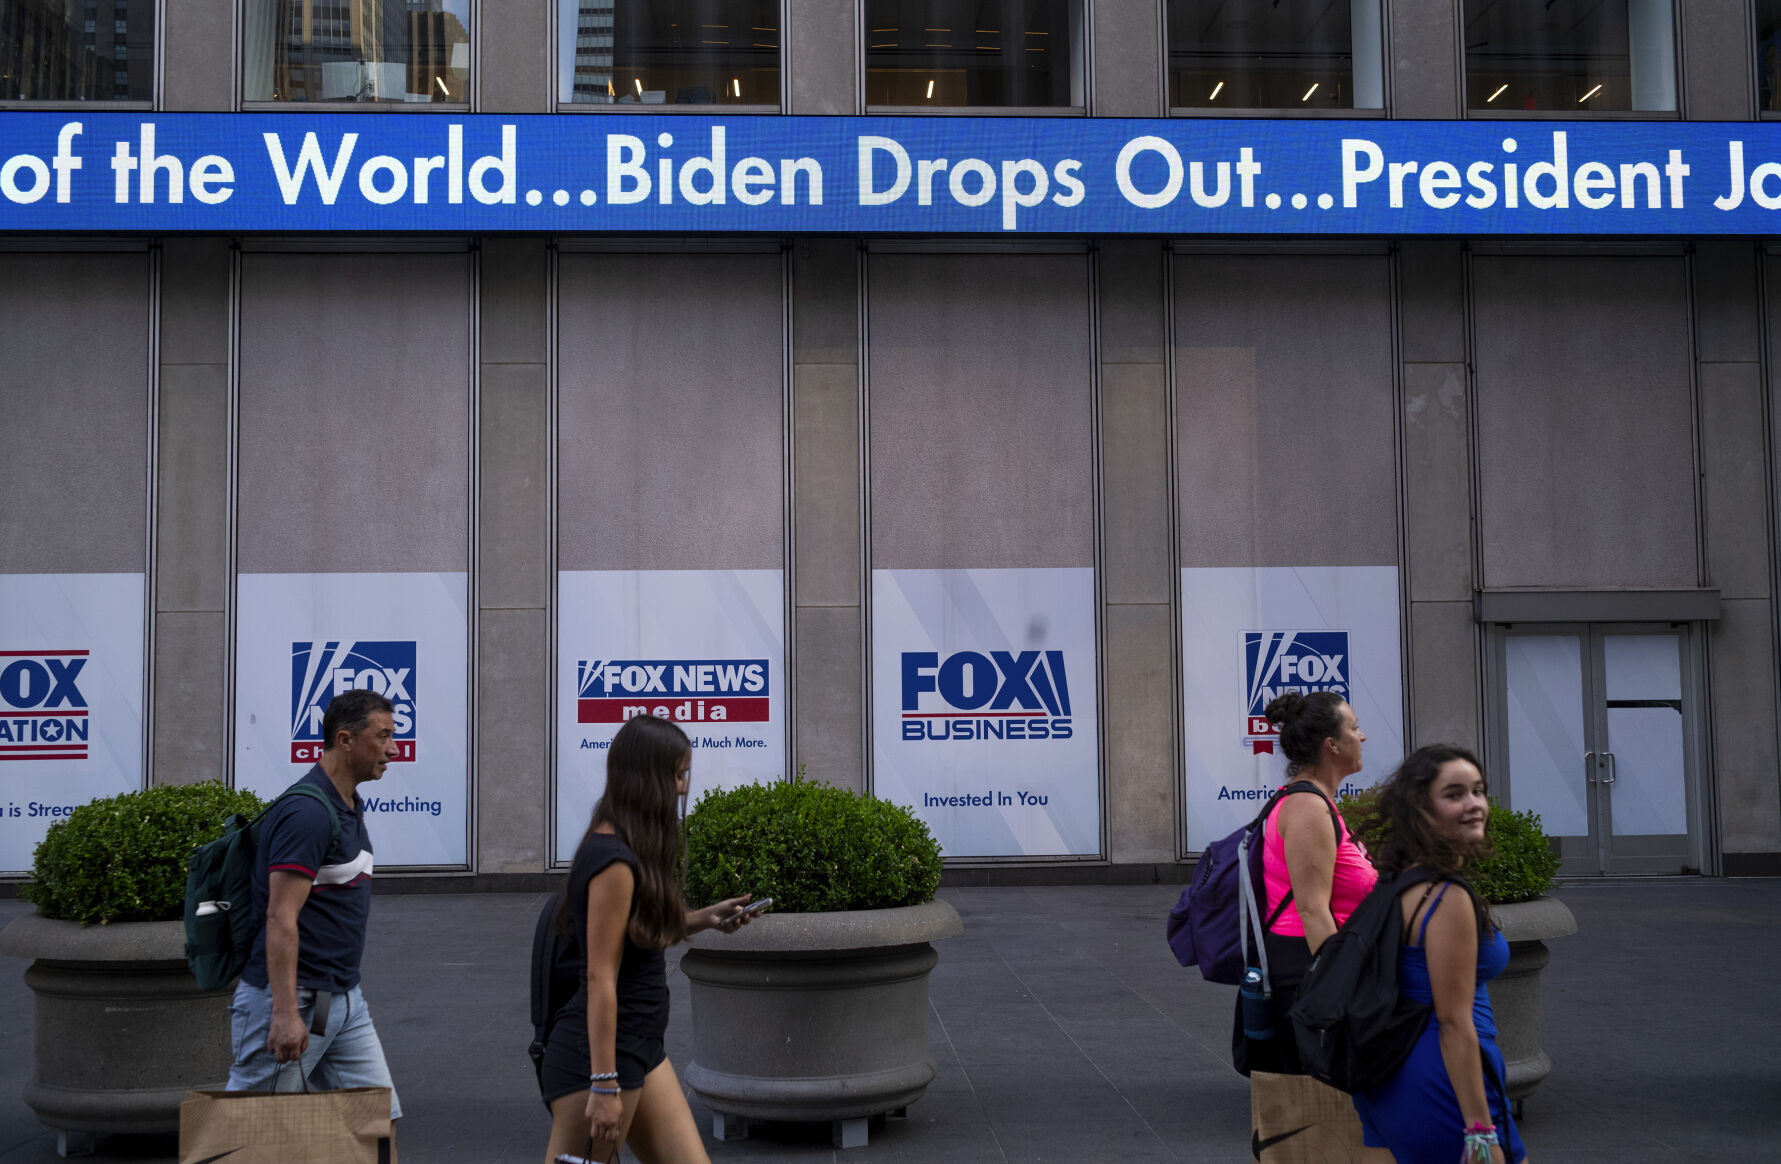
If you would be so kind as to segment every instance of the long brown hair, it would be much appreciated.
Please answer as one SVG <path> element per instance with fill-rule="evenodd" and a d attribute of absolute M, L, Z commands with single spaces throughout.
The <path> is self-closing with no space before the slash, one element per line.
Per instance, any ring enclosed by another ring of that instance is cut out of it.
<path fill-rule="evenodd" d="M 1415 749 L 1381 785 L 1377 808 L 1389 828 L 1375 860 L 1381 874 L 1388 877 L 1411 867 L 1421 867 L 1444 879 L 1464 881 L 1461 872 L 1465 863 L 1489 855 L 1489 840 L 1474 844 L 1462 843 L 1443 833 L 1436 825 L 1432 802 L 1433 784 L 1443 766 L 1454 760 L 1468 761 L 1483 776 L 1482 768 L 1473 752 L 1456 744 L 1435 744 Z M 1471 893 L 1481 938 L 1489 934 L 1491 923 L 1489 908 L 1481 896 Z"/>
<path fill-rule="evenodd" d="M 685 938 L 685 906 L 680 880 L 681 800 L 676 789 L 676 776 L 683 758 L 690 754 L 691 745 L 685 733 L 671 721 L 640 714 L 627 721 L 616 734 L 607 753 L 607 778 L 605 790 L 595 807 L 583 844 L 601 824 L 609 824 L 637 859 L 633 907 L 626 933 L 635 945 L 648 949 L 661 949 Z"/>

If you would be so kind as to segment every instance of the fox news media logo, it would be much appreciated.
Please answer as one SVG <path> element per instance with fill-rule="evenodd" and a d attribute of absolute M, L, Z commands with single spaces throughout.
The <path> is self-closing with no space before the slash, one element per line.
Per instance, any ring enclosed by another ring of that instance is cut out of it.
<path fill-rule="evenodd" d="M 406 763 L 416 759 L 416 641 L 328 641 L 292 643 L 292 677 L 291 763 L 313 763 L 319 761 L 325 744 L 322 729 L 326 708 L 335 696 L 354 689 L 370 690 L 384 696 L 393 703 L 394 737 L 399 751 L 393 760 Z"/>
<path fill-rule="evenodd" d="M 1243 639 L 1244 671 L 1246 682 L 1246 709 L 1243 742 L 1255 754 L 1272 753 L 1279 729 L 1264 716 L 1267 705 L 1282 692 L 1333 691 L 1345 700 L 1351 695 L 1349 631 L 1320 630 L 1316 631 L 1245 631 Z"/>
<path fill-rule="evenodd" d="M 768 659 L 732 659 L 728 660 L 582 660 L 577 663 L 577 718 L 580 723 L 624 723 L 635 715 L 646 714 L 679 722 L 766 723 L 770 715 Z"/>
<path fill-rule="evenodd" d="M 1071 701 L 1063 651 L 958 651 L 942 660 L 936 651 L 901 653 L 901 738 L 907 741 L 959 741 L 975 739 L 1060 740 L 1072 738 Z"/>
<path fill-rule="evenodd" d="M 78 687 L 78 678 L 90 658 L 87 650 L 0 651 L 0 760 L 87 760 L 90 725 L 88 702 Z"/>

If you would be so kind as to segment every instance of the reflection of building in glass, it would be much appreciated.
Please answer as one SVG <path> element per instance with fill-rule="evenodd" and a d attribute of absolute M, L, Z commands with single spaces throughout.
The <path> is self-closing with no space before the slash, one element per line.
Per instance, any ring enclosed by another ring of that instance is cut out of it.
<path fill-rule="evenodd" d="M 440 0 L 271 0 L 274 11 L 272 93 L 249 98 L 294 101 L 467 102 L 468 33 L 458 16 L 444 9 Z"/>
<path fill-rule="evenodd" d="M 150 100 L 152 93 L 154 0 L 0 0 L 0 99 L 55 100 Z"/>
<path fill-rule="evenodd" d="M 571 101 L 580 103 L 659 104 L 778 104 L 778 0 L 577 0 Z"/>
<path fill-rule="evenodd" d="M 611 103 L 614 99 L 614 83 L 613 76 L 614 0 L 582 0 L 578 12 L 575 47 L 573 101 L 587 103 Z"/>

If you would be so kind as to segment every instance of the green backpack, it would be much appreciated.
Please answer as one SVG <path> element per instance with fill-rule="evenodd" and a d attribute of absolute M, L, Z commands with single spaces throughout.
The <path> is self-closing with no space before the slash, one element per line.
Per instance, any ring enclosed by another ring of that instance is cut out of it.
<path fill-rule="evenodd" d="M 260 824 L 272 807 L 287 797 L 298 794 L 320 801 L 327 810 L 332 831 L 331 847 L 339 844 L 340 828 L 337 810 L 326 792 L 312 784 L 300 782 L 287 789 L 251 821 L 239 813 L 230 815 L 223 836 L 198 848 L 189 861 L 184 911 L 187 961 L 201 991 L 221 991 L 238 977 L 249 959 L 263 919 L 253 905 L 252 880 Z"/>

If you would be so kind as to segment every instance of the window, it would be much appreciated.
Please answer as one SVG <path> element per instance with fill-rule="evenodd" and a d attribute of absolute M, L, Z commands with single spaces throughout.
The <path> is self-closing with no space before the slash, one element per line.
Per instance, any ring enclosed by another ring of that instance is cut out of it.
<path fill-rule="evenodd" d="M 1214 111 L 1224 109 L 1334 110 L 1383 109 L 1383 47 L 1380 0 L 1170 0 L 1168 11 L 1170 107 Z"/>
<path fill-rule="evenodd" d="M 1468 106 L 1474 113 L 1555 112 L 1588 113 L 1677 110 L 1673 13 L 1670 0 L 1466 0 L 1464 29 Z"/>
<path fill-rule="evenodd" d="M 609 105 L 780 106 L 780 0 L 559 0 L 558 99 L 560 104 Z"/>
<path fill-rule="evenodd" d="M 52 101 L 115 100 L 146 102 L 152 100 L 151 69 L 139 68 L 134 77 L 120 64 L 126 57 L 152 59 L 155 0 L 108 0 L 79 9 L 70 3 L 46 3 L 42 0 L 0 0 L 0 100 Z M 96 30 L 102 24 L 110 30 L 103 42 L 97 39 Z"/>
<path fill-rule="evenodd" d="M 870 107 L 1080 107 L 1084 106 L 1083 0 L 868 0 L 864 4 L 866 100 Z"/>
<path fill-rule="evenodd" d="M 470 0 L 246 0 L 243 23 L 244 98 L 249 101 L 356 103 L 469 103 Z"/>
<path fill-rule="evenodd" d="M 1765 112 L 1781 112 L 1781 0 L 1756 0 L 1756 49 L 1759 85 L 1760 109 Z"/>

